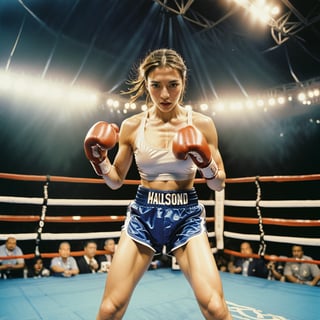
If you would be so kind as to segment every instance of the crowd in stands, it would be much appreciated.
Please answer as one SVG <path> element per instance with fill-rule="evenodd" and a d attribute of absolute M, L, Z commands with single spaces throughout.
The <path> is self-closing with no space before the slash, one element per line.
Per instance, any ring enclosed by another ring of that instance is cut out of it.
<path fill-rule="evenodd" d="M 288 258 L 292 258 L 290 261 L 284 262 L 271 259 L 268 261 L 262 257 L 254 257 L 253 250 L 250 242 L 246 241 L 243 241 L 240 246 L 241 257 L 236 258 L 232 257 L 227 257 L 223 254 L 220 255 L 216 254 L 216 259 L 219 270 L 236 274 L 240 274 L 243 276 L 251 276 L 284 282 L 289 282 L 314 286 L 320 286 L 320 270 L 317 264 L 302 262 L 303 261 L 313 260 L 312 257 L 304 255 L 303 246 L 299 245 L 294 245 L 291 247 L 292 253 Z M 280 256 L 280 258 L 287 258 L 286 256 Z"/>
<path fill-rule="evenodd" d="M 113 256 L 116 250 L 116 243 L 114 239 L 106 239 L 103 248 L 106 253 L 97 255 L 97 244 L 94 240 L 89 240 L 84 244 L 82 256 L 74 257 L 71 254 L 71 247 L 69 242 L 63 241 L 59 244 L 58 255 L 50 260 L 50 264 L 46 267 L 43 260 L 40 256 L 36 257 L 27 265 L 22 257 L 23 253 L 22 249 L 17 245 L 17 239 L 13 236 L 9 236 L 6 240 L 4 244 L 0 245 L 0 279 L 25 278 L 38 278 L 51 276 L 64 277 L 71 277 L 79 274 L 98 273 L 108 273 L 112 264 Z M 292 245 L 291 260 L 286 262 L 282 262 L 275 259 L 266 260 L 262 257 L 258 257 L 254 256 L 251 243 L 247 241 L 243 241 L 240 246 L 240 257 L 227 256 L 222 252 L 215 252 L 214 254 L 218 269 L 222 272 L 227 272 L 244 276 L 251 276 L 284 282 L 288 282 L 313 286 L 320 286 L 320 270 L 318 264 L 302 262 L 300 260 L 314 260 L 309 256 L 305 256 L 302 245 Z M 160 268 L 165 268 L 180 269 L 172 266 L 175 259 L 165 254 L 161 255 L 156 255 L 150 265 L 149 270 L 154 270 Z M 281 256 L 283 259 L 287 256 Z"/>

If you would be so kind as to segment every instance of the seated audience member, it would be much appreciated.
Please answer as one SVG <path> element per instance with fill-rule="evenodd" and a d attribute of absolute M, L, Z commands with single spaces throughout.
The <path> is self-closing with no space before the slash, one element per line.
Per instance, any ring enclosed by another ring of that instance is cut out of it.
<path fill-rule="evenodd" d="M 149 267 L 149 270 L 153 270 L 161 268 L 170 268 L 172 265 L 172 257 L 168 255 L 164 254 L 158 254 L 160 255 L 155 255 Z"/>
<path fill-rule="evenodd" d="M 77 261 L 78 266 L 80 275 L 81 274 L 94 273 L 98 271 L 99 267 L 99 265 L 96 259 L 95 258 L 97 249 L 97 245 L 96 242 L 90 240 L 85 243 L 84 250 L 84 255 L 78 258 Z"/>
<path fill-rule="evenodd" d="M 303 247 L 300 245 L 293 245 L 292 248 L 292 256 L 298 261 L 296 262 L 286 262 L 284 270 L 284 274 L 287 281 L 294 283 L 302 284 L 306 284 L 312 286 L 320 285 L 320 270 L 318 266 L 314 264 L 309 263 L 297 262 L 300 260 L 314 260 L 310 257 L 304 255 Z"/>
<path fill-rule="evenodd" d="M 234 264 L 230 264 L 229 267 L 229 272 L 232 273 L 241 274 L 244 276 L 253 276 L 263 278 L 267 278 L 268 274 L 268 270 L 266 265 L 264 261 L 264 259 L 260 258 L 244 257 L 242 258 L 238 258 L 236 259 Z M 253 251 L 250 243 L 248 242 L 242 242 L 240 247 L 240 251 L 243 255 L 248 256 L 252 255 Z"/>
<path fill-rule="evenodd" d="M 17 241 L 15 237 L 9 236 L 4 244 L 0 246 L 0 278 L 4 279 L 19 278 L 23 278 L 23 271 L 25 266 L 25 262 L 23 258 L 1 259 L 1 257 L 15 256 L 19 256 L 23 255 L 22 250 L 17 245 Z"/>
<path fill-rule="evenodd" d="M 230 261 L 230 260 L 227 255 L 223 252 L 218 251 L 214 253 L 214 256 L 218 270 L 222 272 L 227 272 L 228 270 L 228 264 Z"/>
<path fill-rule="evenodd" d="M 51 261 L 50 268 L 54 276 L 69 277 L 77 275 L 79 273 L 79 269 L 76 261 L 71 255 L 71 250 L 69 242 L 61 242 L 59 248 L 59 255 L 58 257 L 54 257 Z"/>
<path fill-rule="evenodd" d="M 116 247 L 115 240 L 110 238 L 111 239 L 106 239 L 104 245 L 104 249 L 106 252 L 105 254 L 98 257 L 98 259 L 100 266 L 100 272 L 109 272 L 114 253 L 115 253 Z"/>
<path fill-rule="evenodd" d="M 278 261 L 272 261 L 272 260 L 267 263 L 267 267 L 269 271 L 268 276 L 268 280 L 278 280 L 282 282 L 285 282 L 284 269 L 284 262 Z"/>
<path fill-rule="evenodd" d="M 43 261 L 42 258 L 38 257 L 36 257 L 33 262 L 32 266 L 29 269 L 28 267 L 28 272 L 27 277 L 30 278 L 39 278 L 46 277 L 50 276 L 50 270 L 44 267 Z"/>

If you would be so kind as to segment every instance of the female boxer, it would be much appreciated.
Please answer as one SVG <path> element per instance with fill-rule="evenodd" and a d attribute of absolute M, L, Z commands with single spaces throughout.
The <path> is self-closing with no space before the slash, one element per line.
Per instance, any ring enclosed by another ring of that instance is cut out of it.
<path fill-rule="evenodd" d="M 231 318 L 225 301 L 220 277 L 208 241 L 205 225 L 205 209 L 199 202 L 193 185 L 196 171 L 200 171 L 210 189 L 220 191 L 225 187 L 225 174 L 223 162 L 218 149 L 218 140 L 215 125 L 210 118 L 199 113 L 187 110 L 181 105 L 186 83 L 186 67 L 184 61 L 177 52 L 167 49 L 160 49 L 152 52 L 144 59 L 139 68 L 137 78 L 131 82 L 131 89 L 127 92 L 132 95 L 132 102 L 145 94 L 148 110 L 123 120 L 119 134 L 116 125 L 103 122 L 96 123 L 89 131 L 85 139 L 84 146 L 86 155 L 92 164 L 97 174 L 102 176 L 108 186 L 113 190 L 121 187 L 134 157 L 141 179 L 134 202 L 129 205 L 126 219 L 107 280 L 97 319 L 122 319 L 134 289 L 140 279 L 151 263 L 154 254 L 161 253 L 164 245 L 169 254 L 174 254 L 182 271 L 192 287 L 202 313 L 206 319 L 226 320 Z M 107 156 L 107 150 L 112 148 L 120 138 L 118 151 L 112 165 Z"/>

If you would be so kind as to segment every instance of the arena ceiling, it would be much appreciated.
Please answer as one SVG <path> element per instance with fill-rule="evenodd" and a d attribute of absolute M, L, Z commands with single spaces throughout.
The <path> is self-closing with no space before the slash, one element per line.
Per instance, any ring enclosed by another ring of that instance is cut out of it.
<path fill-rule="evenodd" d="M 57 78 L 73 84 L 89 83 L 100 90 L 117 93 L 123 87 L 131 66 L 139 61 L 150 50 L 161 47 L 171 47 L 177 50 L 184 56 L 190 70 L 190 82 L 188 98 L 192 100 L 200 100 L 221 97 L 227 94 L 247 95 L 257 90 L 263 90 L 289 83 L 302 82 L 319 76 L 320 66 L 320 5 L 318 0 L 298 1 L 289 0 L 273 1 L 282 9 L 271 26 L 253 22 L 247 10 L 230 0 L 128 0 L 114 1 L 102 0 L 44 1 L 32 0 L 7 1 L 0 2 L 0 23 L 2 38 L 0 58 L 0 66 L 5 68 L 10 57 L 9 69 L 21 72 L 31 72 L 46 78 Z"/>
<path fill-rule="evenodd" d="M 273 22 L 263 26 L 252 20 L 244 8 L 230 0 L 90 0 L 54 0 L 22 0 L 12 1 L 0 0 L 0 69 L 11 72 L 27 74 L 44 79 L 59 81 L 71 86 L 82 85 L 88 86 L 107 94 L 117 94 L 126 88 L 126 81 L 132 74 L 132 66 L 137 64 L 150 50 L 162 47 L 174 48 L 182 54 L 189 68 L 189 80 L 186 102 L 202 102 L 231 97 L 248 97 L 255 93 L 280 88 L 303 87 L 306 82 L 320 81 L 320 4 L 318 0 L 273 0 L 282 10 Z M 0 171 L 9 172 L 88 175 L 91 170 L 82 153 L 82 140 L 88 127 L 101 117 L 101 110 L 85 115 L 48 110 L 45 100 L 41 108 L 31 110 L 28 104 L 1 98 L 1 143 L 4 147 Z M 304 164 L 309 172 L 319 169 L 320 158 L 313 145 L 319 141 L 319 126 L 310 128 L 304 124 L 311 116 L 289 124 L 286 113 L 280 122 L 273 118 L 256 120 L 254 126 L 249 119 L 240 121 L 243 125 L 241 135 L 237 130 L 240 123 L 234 124 L 235 117 L 231 115 L 228 124 L 216 123 L 221 135 L 221 148 L 227 159 L 226 164 L 231 175 L 274 173 L 299 173 L 298 164 L 293 166 L 290 160 L 298 144 L 300 149 L 296 161 Z M 19 166 L 10 156 L 16 157 L 16 153 L 25 155 L 24 163 Z M 285 133 L 290 138 L 285 142 L 278 137 Z M 312 117 L 320 116 L 318 109 L 312 109 Z M 73 163 L 80 160 L 76 170 Z M 69 145 L 78 146 L 71 151 Z M 304 156 L 311 152 L 310 159 Z M 256 165 L 248 165 L 252 160 Z"/>

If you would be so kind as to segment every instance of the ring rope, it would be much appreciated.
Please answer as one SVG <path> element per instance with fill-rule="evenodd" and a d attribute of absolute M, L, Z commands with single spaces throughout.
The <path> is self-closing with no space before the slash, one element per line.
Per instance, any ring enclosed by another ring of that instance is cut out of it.
<path fill-rule="evenodd" d="M 41 215 L 39 221 L 39 225 L 37 231 L 37 236 L 35 242 L 35 254 L 36 256 L 40 256 L 40 248 L 39 250 L 41 240 L 41 236 L 45 223 L 46 214 L 47 210 L 48 196 L 48 188 L 50 180 L 50 178 L 51 177 L 47 176 L 47 180 L 44 186 L 43 187 L 43 191 L 44 195 L 43 200 Z"/>
<path fill-rule="evenodd" d="M 266 244 L 264 238 L 264 232 L 263 225 L 262 216 L 259 203 L 261 199 L 261 188 L 257 177 L 255 181 L 255 184 L 257 188 L 256 205 L 256 211 L 258 218 L 258 223 L 260 235 L 260 241 L 258 254 L 262 256 L 264 256 L 266 249 Z"/>
<path fill-rule="evenodd" d="M 296 237 L 282 236 L 278 236 L 266 235 L 265 238 L 266 241 L 278 243 L 282 243 L 297 244 L 311 246 L 320 246 L 320 239 L 318 238 L 308 238 Z M 247 241 L 251 240 L 252 241 L 259 241 L 259 235 L 253 234 L 235 233 L 237 232 L 224 231 L 224 236 L 230 238 L 243 240 Z"/>
<path fill-rule="evenodd" d="M 308 181 L 320 180 L 320 174 L 312 174 L 310 175 L 302 175 L 282 176 L 259 176 L 258 179 L 261 182 L 287 182 Z M 240 178 L 228 178 L 226 179 L 226 183 L 243 183 L 254 182 L 258 178 L 256 177 L 244 177 Z"/>
<path fill-rule="evenodd" d="M 125 220 L 125 216 L 115 216 L 112 215 L 108 216 L 50 216 L 44 217 L 43 221 L 48 222 L 56 222 L 65 223 L 78 222 L 82 223 L 93 222 L 121 222 Z M 0 221 L 13 222 L 29 222 L 40 221 L 40 217 L 34 215 L 30 216 L 16 215 L 15 216 L 9 215 L 0 215 Z"/>
<path fill-rule="evenodd" d="M 294 258 L 280 257 L 273 255 L 264 255 L 264 257 L 263 257 L 265 260 L 281 262 L 292 262 L 305 263 L 316 264 L 320 264 L 320 260 L 312 260 L 298 259 Z M 240 252 L 232 250 L 226 249 L 224 249 L 224 253 L 243 258 L 254 258 L 258 259 L 262 257 L 258 254 L 244 254 Z"/>
<path fill-rule="evenodd" d="M 320 174 L 313 174 L 309 175 L 305 175 L 283 176 L 259 176 L 258 179 L 261 182 L 286 182 L 307 181 L 320 180 Z M 83 183 L 94 183 L 103 184 L 105 183 L 103 179 L 95 178 L 82 178 L 59 176 L 50 176 L 50 181 L 55 182 Z M 28 175 L 18 174 L 4 173 L 0 173 L 0 179 L 18 180 L 31 181 L 41 181 L 45 182 L 49 176 L 39 175 Z M 232 178 L 226 178 L 226 183 L 240 183 L 255 182 L 257 178 L 256 176 L 254 177 Z M 124 184 L 133 185 L 138 185 L 140 182 L 140 180 L 124 180 Z M 205 179 L 201 178 L 198 178 L 193 182 L 198 183 L 205 183 Z"/>
<path fill-rule="evenodd" d="M 47 200 L 47 205 L 58 206 L 107 206 L 105 205 L 112 206 L 127 206 L 133 199 L 125 200 L 121 200 L 99 199 L 62 199 L 52 198 Z M 38 205 L 42 204 L 44 198 L 30 197 L 26 197 L 4 196 L 0 196 L 0 202 L 6 203 L 21 204 L 33 204 Z M 216 202 L 213 200 L 198 200 L 204 205 L 209 206 L 213 206 Z"/>
<path fill-rule="evenodd" d="M 282 262 L 292 262 L 303 263 L 316 264 L 316 265 L 320 264 L 320 260 L 310 260 L 290 258 L 285 257 L 281 257 L 273 255 L 266 255 L 262 258 L 269 261 Z M 243 254 L 237 251 L 226 249 L 224 249 L 223 252 L 230 255 L 245 258 L 254 258 L 258 259 L 262 257 L 258 254 Z M 37 257 L 37 255 L 35 254 L 23 254 L 25 255 L 13 256 L 6 256 L 0 257 L 1 260 L 17 259 L 21 258 L 26 259 L 31 259 Z M 43 258 L 51 258 L 59 256 L 60 255 L 56 252 L 54 253 L 42 253 L 40 256 Z M 82 256 L 84 253 L 83 249 L 79 251 L 71 251 L 70 255 L 75 257 Z M 108 253 L 108 251 L 102 250 L 97 250 L 95 255 L 102 255 Z"/>
<path fill-rule="evenodd" d="M 78 240 L 97 239 L 116 238 L 120 238 L 121 231 L 110 231 L 106 232 L 97 232 L 75 233 L 42 233 L 42 240 Z M 17 240 L 34 240 L 36 237 L 36 233 L 22 233 L 14 235 Z M 0 234 L 0 240 L 5 240 L 13 234 Z M 215 237 L 215 232 L 208 232 L 208 237 Z"/>
<path fill-rule="evenodd" d="M 17 256 L 5 256 L 1 257 L 0 255 L 1 260 L 21 259 L 31 259 L 40 256 L 43 258 L 52 258 L 60 256 L 58 255 L 60 254 L 56 252 L 54 253 L 42 253 L 41 255 L 33 254 L 25 254 Z M 81 251 L 71 251 L 69 255 L 74 256 L 78 257 L 84 255 L 84 250 L 79 250 Z M 107 250 L 96 250 L 96 255 L 99 255 L 110 254 L 111 252 Z"/>
<path fill-rule="evenodd" d="M 291 219 L 269 218 L 262 218 L 262 223 L 265 224 L 271 225 L 290 226 L 295 226 L 312 227 L 316 227 L 320 226 L 320 220 L 313 220 Z M 240 217 L 224 216 L 224 221 L 227 222 L 245 224 L 255 224 L 259 223 L 259 218 Z M 1 215 L 0 218 L 1 220 Z"/>
<path fill-rule="evenodd" d="M 212 222 L 217 222 L 216 217 L 221 217 L 216 214 L 222 214 L 222 221 L 239 223 L 258 224 L 256 223 L 267 224 L 294 226 L 319 226 L 320 220 L 280 219 L 259 217 L 258 211 L 263 207 L 275 208 L 294 207 L 320 207 L 320 200 L 290 200 L 266 201 L 261 199 L 261 190 L 259 182 L 284 182 L 320 180 L 320 174 L 312 174 L 314 175 L 290 176 L 256 177 L 236 178 L 226 179 L 226 183 L 233 183 L 254 182 L 257 186 L 257 193 L 256 200 L 250 201 L 232 200 L 222 199 L 220 212 L 216 212 L 217 192 L 214 200 L 198 200 L 205 205 L 215 205 L 215 217 L 210 217 L 206 220 Z M 126 206 L 133 200 L 79 199 L 49 199 L 48 196 L 45 203 L 44 198 L 0 196 L 0 202 L 30 204 L 64 206 Z M 123 221 L 125 216 L 94 216 L 46 217 L 45 212 L 42 216 L 19 216 L 0 215 L 0 221 L 16 221 L 20 218 L 22 219 L 18 221 L 41 221 L 41 217 L 44 222 L 98 222 L 106 222 Z M 103 179 L 75 178 L 55 176 L 37 176 L 10 174 L 0 173 L 0 178 L 13 180 L 42 181 L 48 182 L 48 180 L 58 182 L 91 183 L 104 183 Z M 42 240 L 76 239 L 103 238 L 107 237 L 120 237 L 120 232 L 107 232 L 77 233 L 63 234 L 43 233 L 41 229 L 40 236 Z M 256 207 L 258 218 L 239 218 L 224 216 L 223 214 L 224 206 L 252 207 Z M 299 244 L 304 244 L 312 246 L 319 246 L 320 239 L 314 238 L 281 237 L 277 236 L 266 236 L 263 231 L 264 241 L 268 241 Z M 222 228 L 220 227 L 209 234 L 223 240 L 223 236 L 231 238 L 250 240 L 250 239 L 259 241 L 259 235 L 241 234 L 225 231 L 224 232 L 222 223 Z M 40 234 L 19 234 L 17 238 L 24 239 L 35 239 Z M 124 183 L 138 185 L 140 180 L 124 180 Z M 204 183 L 205 179 L 196 179 L 195 183 Z M 4 235 L 0 235 L 0 239 L 5 239 Z M 260 232 L 260 243 L 261 241 L 261 229 Z M 218 249 L 222 248 L 217 245 Z"/>
<path fill-rule="evenodd" d="M 123 222 L 127 216 L 117 216 L 113 215 L 105 216 L 73 216 L 59 216 L 45 217 L 44 220 L 46 222 L 59 222 L 63 223 L 78 222 L 88 223 L 86 222 Z M 269 218 L 262 218 L 262 224 L 285 226 L 289 226 L 296 227 L 300 226 L 307 227 L 320 227 L 320 219 L 314 220 L 291 219 Z M 0 221 L 13 222 L 36 222 L 40 220 L 39 216 L 32 215 L 28 216 L 22 215 L 0 215 Z M 247 224 L 259 224 L 259 218 L 224 216 L 223 221 L 232 223 Z M 206 217 L 206 221 L 210 223 L 216 220 L 214 217 Z"/>
<path fill-rule="evenodd" d="M 48 205 L 65 206 L 72 206 L 76 205 L 87 206 L 118 206 L 127 205 L 133 200 L 128 200 L 92 199 L 58 199 L 48 199 Z M 320 207 L 320 200 L 262 200 L 258 203 L 260 207 L 272 208 L 301 207 Z M 41 205 L 44 198 L 32 197 L 24 197 L 4 196 L 0 196 L 0 202 L 6 203 L 25 204 L 32 204 Z M 256 200 L 227 200 L 227 199 L 223 201 L 225 206 L 248 207 L 256 207 Z M 205 205 L 214 205 L 216 201 L 212 200 L 201 200 L 199 201 Z"/>
<path fill-rule="evenodd" d="M 95 178 L 90 178 L 68 177 L 65 176 L 33 175 L 15 174 L 7 173 L 0 173 L 0 179 L 16 180 L 25 181 L 32 181 L 45 182 L 50 176 L 50 181 L 55 182 L 79 183 L 82 183 L 105 184 L 104 180 L 103 179 Z M 140 180 L 125 179 L 123 184 L 130 185 L 138 185 L 140 184 Z M 195 184 L 200 184 L 205 182 L 205 179 L 201 178 L 196 178 L 194 181 Z"/>

